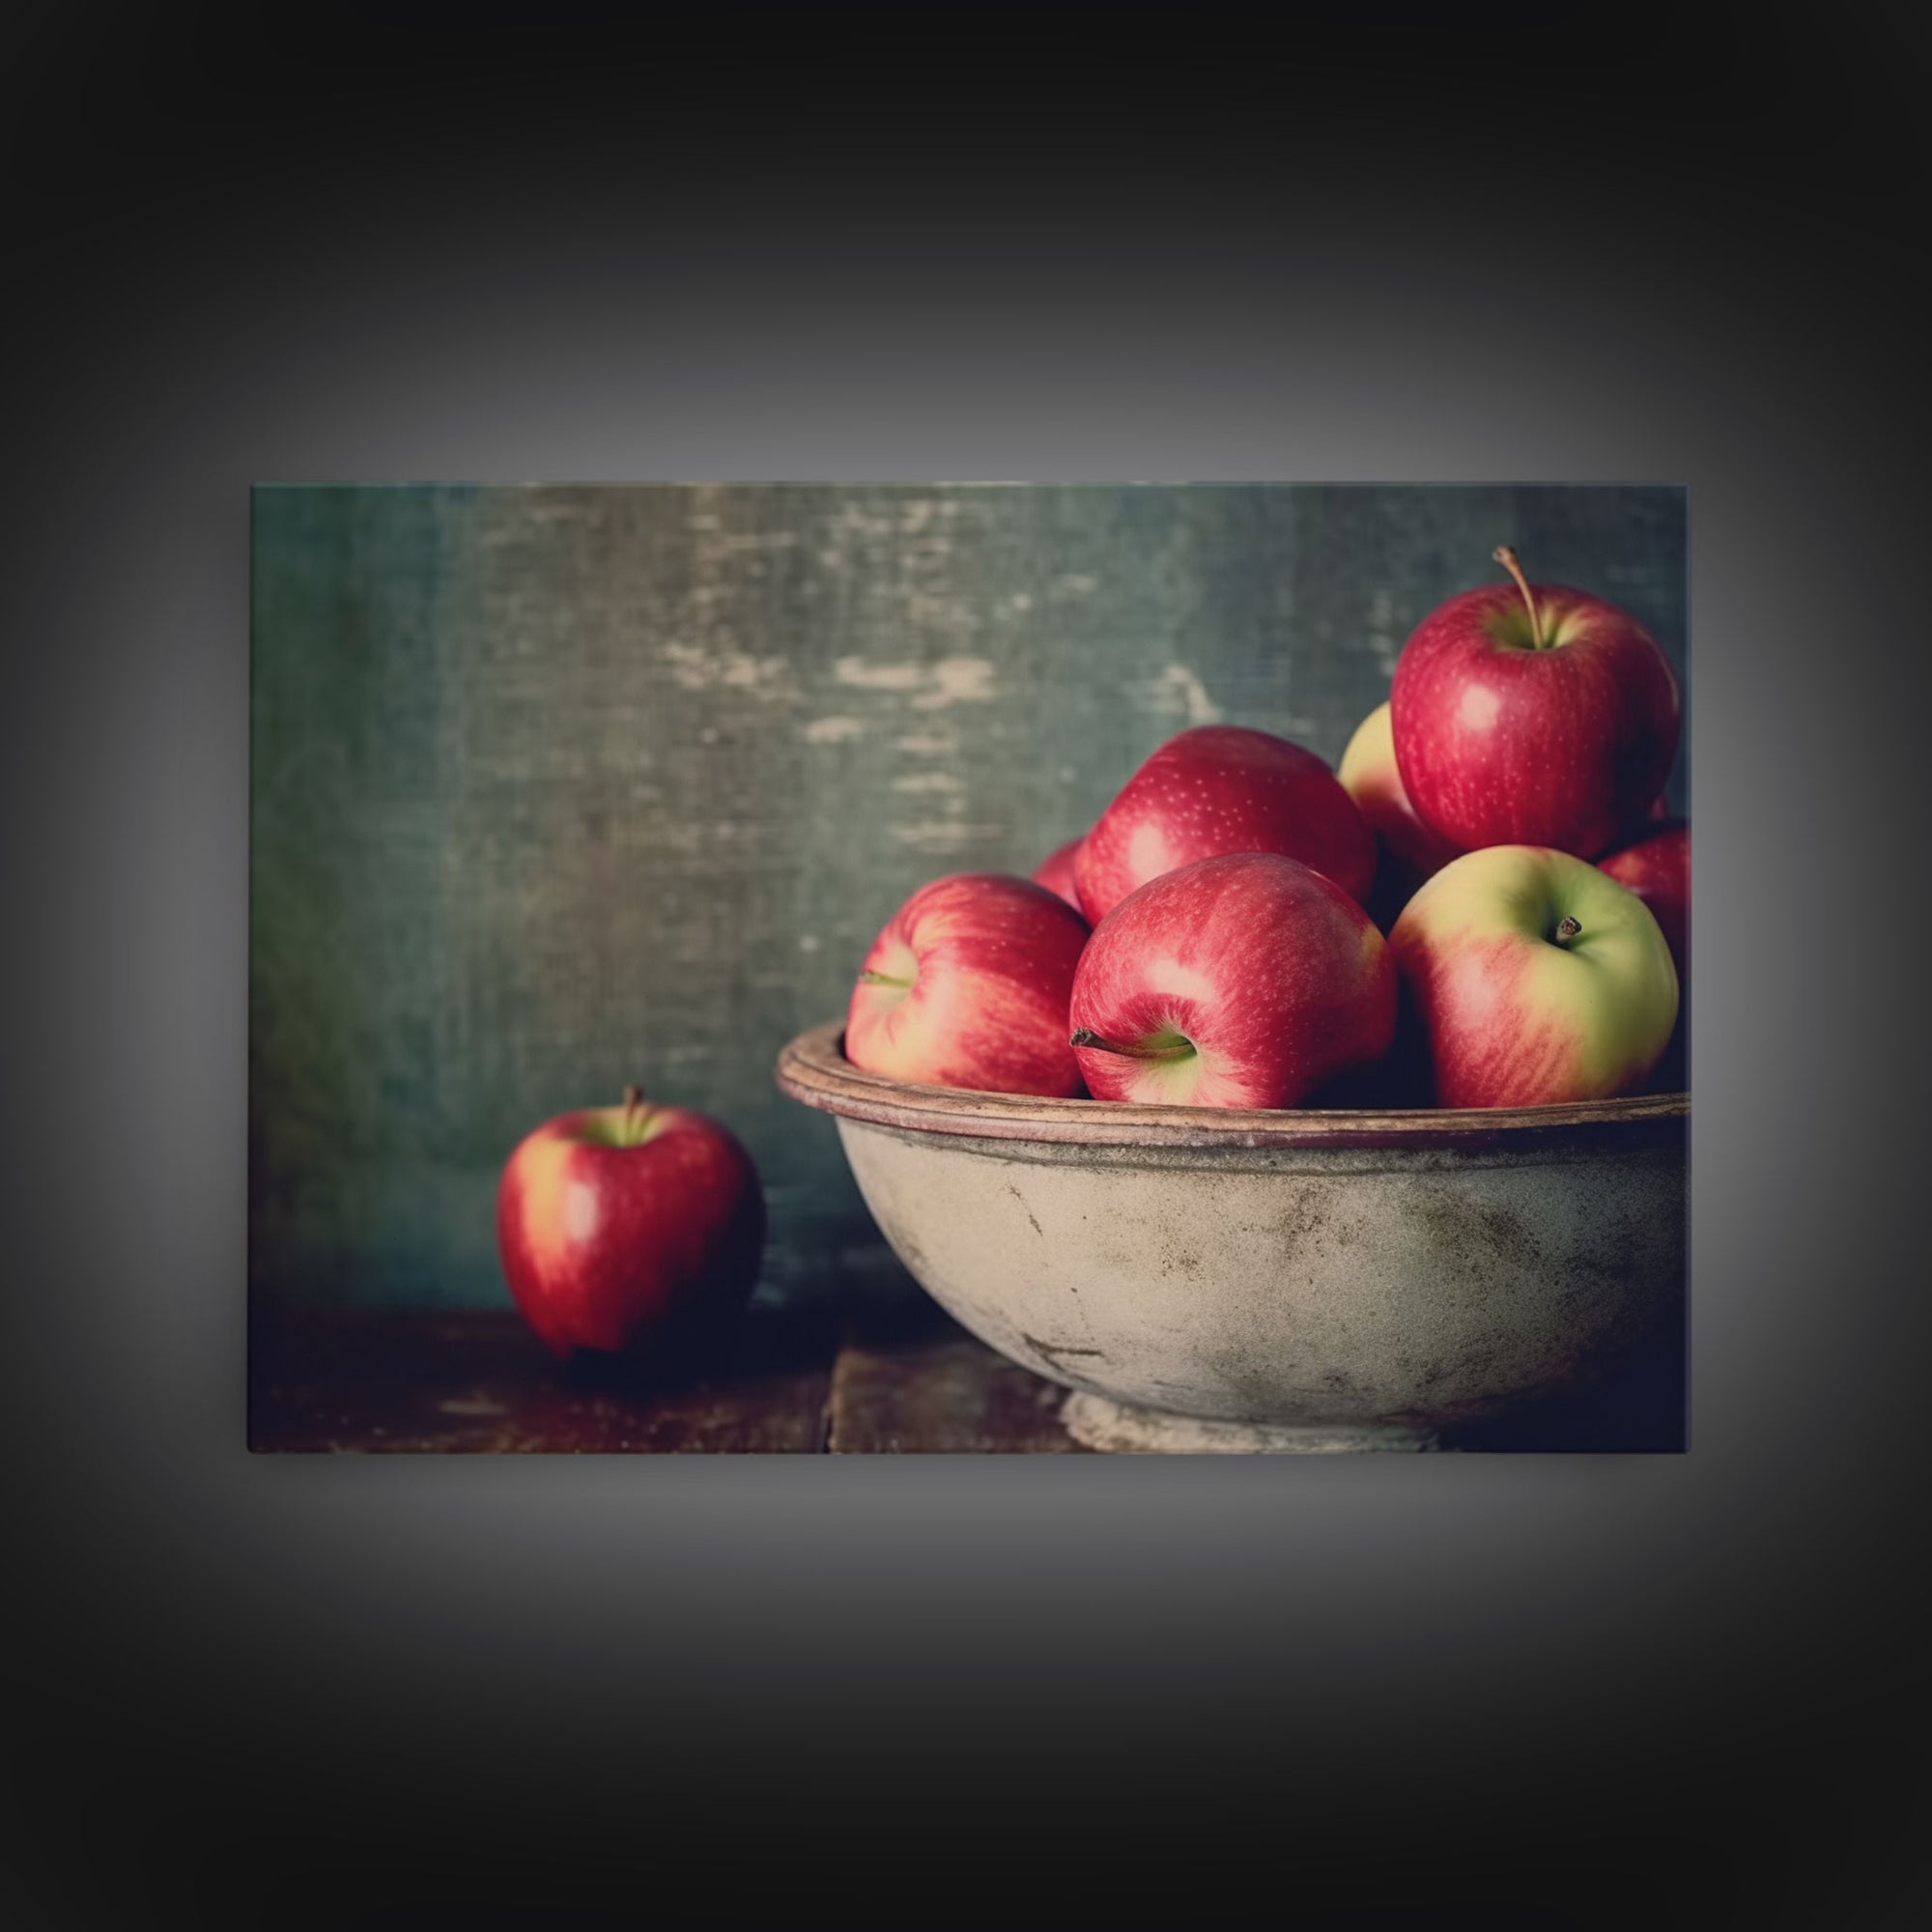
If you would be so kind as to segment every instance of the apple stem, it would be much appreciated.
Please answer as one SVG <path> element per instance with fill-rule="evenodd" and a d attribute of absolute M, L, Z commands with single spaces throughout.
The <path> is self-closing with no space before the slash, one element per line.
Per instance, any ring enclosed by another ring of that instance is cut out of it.
<path fill-rule="evenodd" d="M 861 983 L 895 986 L 908 989 L 914 983 L 911 980 L 897 978 L 869 969 L 864 969 L 859 976 Z"/>
<path fill-rule="evenodd" d="M 1504 567 L 1516 582 L 1529 611 L 1533 648 L 1540 650 L 1547 647 L 1540 617 L 1531 589 L 1513 548 L 1506 544 L 1497 547 L 1492 554 L 1493 559 Z"/>
<path fill-rule="evenodd" d="M 1581 929 L 1579 922 L 1572 916 L 1566 915 L 1557 923 L 1554 936 L 1557 944 L 1564 944 L 1577 936 Z"/>
<path fill-rule="evenodd" d="M 1169 1061 L 1184 1057 L 1196 1051 L 1191 1041 L 1183 1040 L 1173 1045 L 1158 1047 L 1119 1043 L 1107 1039 L 1089 1029 L 1081 1028 L 1071 1034 L 1070 1044 L 1075 1047 L 1093 1047 L 1122 1056 L 1150 1061 Z"/>
<path fill-rule="evenodd" d="M 642 1140 L 644 1127 L 656 1109 L 644 1106 L 641 1091 L 637 1085 L 628 1085 L 624 1091 L 624 1109 L 619 1136 L 620 1145 L 636 1146 Z"/>

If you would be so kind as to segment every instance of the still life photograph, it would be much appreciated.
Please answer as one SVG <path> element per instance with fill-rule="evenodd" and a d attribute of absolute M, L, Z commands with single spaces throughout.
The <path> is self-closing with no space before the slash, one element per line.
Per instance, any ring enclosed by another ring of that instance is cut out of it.
<path fill-rule="evenodd" d="M 1687 1448 L 1690 934 L 1688 498 L 1674 485 L 261 484 L 251 502 L 248 1446 L 259 1452 L 962 1454 L 1679 1453 Z"/>

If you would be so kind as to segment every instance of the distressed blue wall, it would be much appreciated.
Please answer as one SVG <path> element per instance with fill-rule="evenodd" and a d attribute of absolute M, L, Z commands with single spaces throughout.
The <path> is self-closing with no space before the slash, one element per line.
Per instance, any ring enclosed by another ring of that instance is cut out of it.
<path fill-rule="evenodd" d="M 1533 577 L 1575 583 L 1631 609 L 1686 670 L 1686 498 L 1676 488 L 655 487 L 264 488 L 254 497 L 251 1048 L 251 1282 L 270 1297 L 386 1305 L 508 1305 L 494 1255 L 494 1184 L 520 1134 L 557 1111 L 616 1099 L 626 1082 L 727 1119 L 760 1162 L 774 1216 L 762 1295 L 810 1293 L 879 1255 L 829 1122 L 777 1095 L 770 1066 L 787 1037 L 842 1011 L 855 965 L 882 921 L 925 877 L 969 867 L 1029 870 L 1051 846 L 1081 832 L 1146 753 L 1185 724 L 1222 718 L 1290 735 L 1333 760 L 1387 685 L 1408 629 L 1442 597 L 1494 577 L 1493 545 L 1515 542 Z M 1670 798 L 1687 800 L 1683 753 Z"/>

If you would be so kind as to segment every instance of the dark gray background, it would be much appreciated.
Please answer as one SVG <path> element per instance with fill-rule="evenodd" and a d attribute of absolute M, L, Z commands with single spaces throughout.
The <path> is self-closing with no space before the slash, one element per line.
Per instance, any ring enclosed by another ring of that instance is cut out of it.
<path fill-rule="evenodd" d="M 616 39 L 584 15 L 431 17 L 170 15 L 139 31 L 85 7 L 22 16 L 8 147 L 14 299 L 7 506 L 8 1220 L 9 1856 L 14 1920 L 31 1925 L 623 1922 L 688 1883 L 716 1922 L 996 1923 L 1395 1922 L 1458 1911 L 1503 1924 L 1906 1926 L 1924 1898 L 1923 1362 L 1921 953 L 1924 478 L 1920 318 L 1897 293 L 1916 232 L 1923 29 L 1851 4 L 1823 14 L 1638 8 L 1575 30 L 1518 7 L 1431 28 L 1413 8 L 1300 28 L 1295 60 L 1261 60 L 1235 14 L 1136 17 L 1103 64 L 1080 8 L 1005 35 L 948 18 L 944 60 L 908 51 L 883 85 L 842 21 Z M 1693 1446 L 1687 1457 L 1209 1462 L 298 1461 L 243 1454 L 247 487 L 259 478 L 1012 475 L 1685 481 L 1691 497 L 1700 1010 L 1693 1080 Z"/>
<path fill-rule="evenodd" d="M 1538 578 L 1606 596 L 1647 626 L 1672 659 L 1688 701 L 1685 494 L 1679 487 L 713 486 L 259 489 L 253 499 L 251 557 L 250 1283 L 264 1303 L 508 1307 L 495 1249 L 496 1180 L 516 1141 L 556 1112 L 615 1101 L 625 1085 L 723 1118 L 753 1151 L 772 1211 L 760 1297 L 789 1300 L 882 1278 L 907 1289 L 862 1204 L 830 1123 L 779 1094 L 771 1067 L 787 1038 L 841 1012 L 878 927 L 918 885 L 948 870 L 1030 871 L 1053 847 L 1084 831 L 1149 751 L 1185 725 L 1229 721 L 1282 733 L 1336 763 L 1361 717 L 1384 699 L 1403 640 L 1444 597 L 1501 576 L 1490 553 L 1510 541 Z M 1688 735 L 1669 796 L 1688 796 Z"/>

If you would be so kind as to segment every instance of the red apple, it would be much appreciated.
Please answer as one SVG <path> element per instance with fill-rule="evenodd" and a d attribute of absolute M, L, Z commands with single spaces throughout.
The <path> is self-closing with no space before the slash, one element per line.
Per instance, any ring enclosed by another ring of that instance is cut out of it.
<path fill-rule="evenodd" d="M 1601 869 L 1637 895 L 1656 918 L 1670 948 L 1684 996 L 1688 1001 L 1690 955 L 1690 840 L 1688 821 L 1661 829 L 1597 863 Z"/>
<path fill-rule="evenodd" d="M 1074 876 L 1074 858 L 1083 839 L 1074 838 L 1057 847 L 1032 873 L 1033 880 L 1054 893 L 1077 911 L 1082 910 Z"/>
<path fill-rule="evenodd" d="M 1474 851 L 1452 862 L 1419 889 L 1397 921 L 1389 941 L 1408 1001 L 1426 1037 L 1436 1103 L 1446 1107 L 1498 1107 L 1568 1102 L 1630 1093 L 1641 1085 L 1669 1042 L 1679 1006 L 1678 981 L 1664 934 L 1641 899 L 1591 864 L 1548 848 L 1506 844 Z"/>
<path fill-rule="evenodd" d="M 1678 821 L 1648 829 L 1651 835 L 1599 862 L 1600 868 L 1636 894 L 1650 909 L 1670 947 L 1680 984 L 1679 1020 L 1666 1052 L 1654 1070 L 1649 1085 L 1656 1091 L 1681 1091 L 1689 1086 L 1687 1032 L 1690 1024 L 1690 835 L 1688 822 Z"/>
<path fill-rule="evenodd" d="M 1206 858 L 1236 852 L 1270 852 L 1299 860 L 1326 875 L 1357 902 L 1368 894 L 1376 867 L 1375 837 L 1328 766 L 1313 753 L 1267 733 L 1240 726 L 1206 725 L 1183 731 L 1160 746 L 1136 772 L 1086 837 L 1074 861 L 1079 898 L 1089 920 L 1096 924 L 1135 889 L 1179 867 Z"/>
<path fill-rule="evenodd" d="M 865 961 L 848 1009 L 844 1052 L 854 1065 L 897 1079 L 985 1091 L 1071 1097 L 1082 1094 L 1081 1078 L 1067 1037 L 1067 1009 L 1075 969 L 1090 931 L 1080 913 L 1039 884 L 1000 873 L 961 873 L 934 880 L 913 894 L 880 934 Z"/>
<path fill-rule="evenodd" d="M 1069 1015 L 1081 1070 L 1096 1098 L 1175 1105 L 1274 1108 L 1294 1106 L 1324 1078 L 1381 1056 L 1392 1042 L 1397 1011 L 1396 979 L 1387 947 L 1360 906 L 1337 883 L 1299 861 L 1274 854 L 1239 853 L 1205 859 L 1163 873 L 1123 899 L 1095 929 L 1075 976 Z"/>
<path fill-rule="evenodd" d="M 1416 814 L 1403 787 L 1393 750 L 1389 704 L 1385 701 L 1362 720 L 1345 752 L 1336 775 L 1376 835 L 1379 854 L 1374 885 L 1363 904 L 1379 930 L 1387 934 L 1404 906 L 1422 882 L 1457 855 L 1457 849 L 1432 832 Z"/>
<path fill-rule="evenodd" d="M 1438 607 L 1415 629 L 1398 660 L 1391 694 L 1394 749 L 1403 783 L 1418 816 L 1437 835 L 1465 851 L 1497 844 L 1532 844 L 1592 858 L 1609 849 L 1622 827 L 1641 818 L 1664 785 L 1680 736 L 1679 693 L 1669 663 L 1656 641 L 1628 614 L 1600 599 L 1559 585 L 1529 585 L 1507 546 L 1494 554 L 1517 582 L 1470 590 Z"/>
<path fill-rule="evenodd" d="M 1369 713 L 1352 734 L 1337 770 L 1337 777 L 1386 851 L 1420 882 L 1459 854 L 1460 849 L 1432 831 L 1418 816 L 1406 792 L 1394 753 L 1390 704 L 1385 701 Z"/>
<path fill-rule="evenodd" d="M 502 1173 L 497 1203 L 500 1263 L 516 1304 L 545 1344 L 560 1357 L 580 1351 L 609 1354 L 692 1336 L 739 1313 L 754 1285 L 765 1235 L 765 1206 L 756 1170 L 743 1146 L 720 1122 L 693 1110 L 645 1104 L 632 1088 L 623 1106 L 567 1113 L 535 1129 L 516 1148 Z"/>

